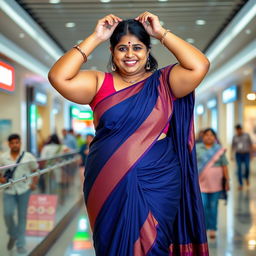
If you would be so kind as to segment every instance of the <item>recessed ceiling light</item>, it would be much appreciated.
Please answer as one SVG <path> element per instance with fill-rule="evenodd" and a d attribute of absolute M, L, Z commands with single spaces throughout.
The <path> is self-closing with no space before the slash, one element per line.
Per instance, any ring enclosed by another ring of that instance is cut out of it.
<path fill-rule="evenodd" d="M 159 23 L 160 21 L 161 26 L 164 26 L 165 23 L 164 22 L 160 20 Z"/>
<path fill-rule="evenodd" d="M 100 0 L 100 2 L 104 3 L 108 3 L 112 1 L 110 0 Z"/>
<path fill-rule="evenodd" d="M 245 32 L 247 34 L 251 34 L 251 30 L 250 29 L 246 29 Z"/>
<path fill-rule="evenodd" d="M 58 4 L 62 1 L 58 0 L 49 0 L 49 3 L 54 4 Z"/>
<path fill-rule="evenodd" d="M 248 94 L 247 95 L 247 99 L 252 101 L 256 100 L 256 94 L 254 93 L 250 93 Z"/>
<path fill-rule="evenodd" d="M 25 36 L 25 34 L 23 33 L 19 33 L 19 37 L 22 38 L 26 37 Z"/>
<path fill-rule="evenodd" d="M 68 28 L 72 28 L 76 26 L 76 23 L 72 22 L 68 22 L 64 25 Z"/>
<path fill-rule="evenodd" d="M 187 38 L 186 41 L 193 44 L 195 41 L 193 38 Z"/>
<path fill-rule="evenodd" d="M 157 0 L 160 2 L 167 2 L 169 0 Z"/>
<path fill-rule="evenodd" d="M 206 21 L 201 19 L 197 19 L 199 20 L 196 20 L 196 24 L 199 25 L 205 25 L 206 23 Z"/>

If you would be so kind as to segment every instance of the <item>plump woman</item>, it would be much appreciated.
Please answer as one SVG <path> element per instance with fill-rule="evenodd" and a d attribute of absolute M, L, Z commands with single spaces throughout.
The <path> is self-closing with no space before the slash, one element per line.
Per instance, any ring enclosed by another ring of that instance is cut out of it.
<path fill-rule="evenodd" d="M 194 91 L 208 71 L 209 62 L 203 53 L 168 30 L 162 27 L 157 16 L 145 11 L 135 19 L 125 20 L 111 14 L 99 20 L 93 33 L 81 43 L 70 50 L 55 63 L 49 73 L 49 79 L 54 88 L 71 101 L 82 104 L 90 104 L 94 112 L 94 122 L 96 130 L 96 136 L 91 144 L 86 166 L 84 189 L 85 201 L 92 230 L 96 255 L 102 256 L 163 255 L 194 255 L 207 256 L 208 252 L 202 204 L 199 187 L 195 159 L 193 124 Z M 110 38 L 111 64 L 112 72 L 107 73 L 91 70 L 79 70 L 95 48 Z M 150 36 L 156 38 L 177 58 L 178 64 L 157 69 L 157 61 L 151 54 Z"/>

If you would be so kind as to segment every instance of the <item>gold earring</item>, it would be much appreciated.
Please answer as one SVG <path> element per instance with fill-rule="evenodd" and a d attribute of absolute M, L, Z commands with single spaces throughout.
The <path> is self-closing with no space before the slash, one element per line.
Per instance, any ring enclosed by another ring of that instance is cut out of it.
<path fill-rule="evenodd" d="M 116 71 L 116 66 L 113 61 L 112 64 L 111 69 L 113 72 Z"/>
<path fill-rule="evenodd" d="M 147 58 L 146 69 L 146 70 L 150 70 L 151 67 L 150 64 L 149 58 Z"/>

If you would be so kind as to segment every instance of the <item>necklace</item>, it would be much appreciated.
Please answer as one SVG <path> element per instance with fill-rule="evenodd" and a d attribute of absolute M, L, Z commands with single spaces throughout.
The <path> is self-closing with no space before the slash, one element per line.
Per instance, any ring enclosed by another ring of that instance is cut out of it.
<path fill-rule="evenodd" d="M 134 80 L 128 80 L 124 79 L 121 75 L 120 78 L 125 82 L 131 84 L 133 84 L 140 80 L 142 80 L 142 79 L 144 76 L 145 75 L 141 76 L 138 78 Z"/>

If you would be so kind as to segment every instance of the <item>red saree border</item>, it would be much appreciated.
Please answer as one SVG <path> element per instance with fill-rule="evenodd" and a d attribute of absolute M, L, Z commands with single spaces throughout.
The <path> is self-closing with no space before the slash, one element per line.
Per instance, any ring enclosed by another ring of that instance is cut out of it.
<path fill-rule="evenodd" d="M 143 256 L 147 255 L 147 254 L 152 247 L 156 239 L 157 235 L 157 227 L 158 223 L 156 219 L 154 217 L 150 211 L 140 231 L 140 233 L 139 237 L 136 241 L 134 245 L 134 255 L 139 256 Z"/>
<path fill-rule="evenodd" d="M 105 98 L 97 104 L 94 110 L 94 126 L 97 127 L 99 121 L 102 115 L 109 109 L 118 103 L 138 93 L 143 87 L 145 81 L 143 80 L 133 85 L 118 91 L 113 94 L 112 94 Z"/>
<path fill-rule="evenodd" d="M 188 244 L 171 244 L 169 248 L 170 253 L 169 256 L 209 256 L 209 250 L 208 245 L 207 243 L 197 244 L 190 243 Z"/>
<path fill-rule="evenodd" d="M 171 98 L 167 90 L 165 85 L 160 79 L 160 83 L 158 87 L 158 97 L 155 105 L 151 113 L 137 130 L 123 143 L 109 159 L 100 172 L 93 185 L 89 194 L 87 202 L 87 208 L 92 230 L 94 229 L 96 219 L 103 205 L 114 189 L 133 166 L 154 143 L 157 139 L 166 125 L 173 110 L 173 106 Z M 116 94 L 112 100 L 105 107 L 106 110 L 110 104 L 114 105 L 123 100 L 124 94 Z"/>

